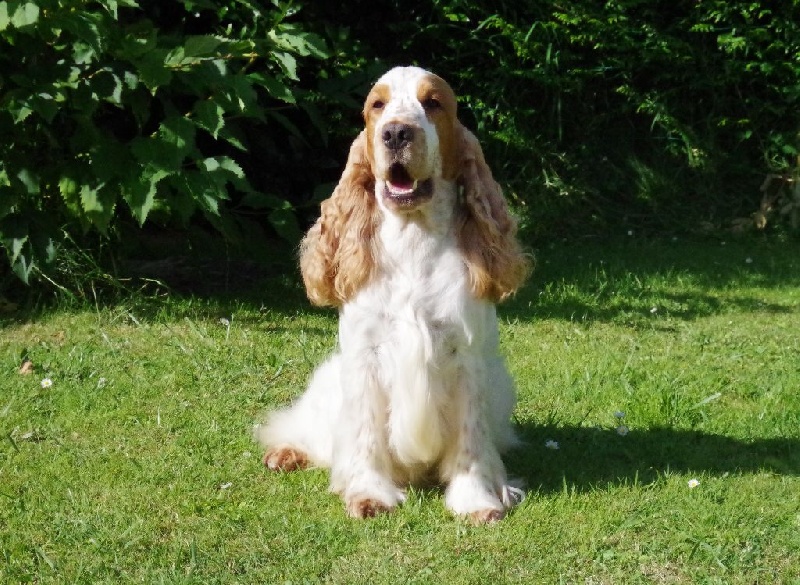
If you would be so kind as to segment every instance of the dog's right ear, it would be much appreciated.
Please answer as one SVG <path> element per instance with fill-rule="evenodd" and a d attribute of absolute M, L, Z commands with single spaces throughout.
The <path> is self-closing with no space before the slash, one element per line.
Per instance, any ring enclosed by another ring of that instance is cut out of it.
<path fill-rule="evenodd" d="M 367 153 L 367 135 L 364 129 L 352 144 L 345 169 L 332 195 L 321 204 L 321 216 L 308 232 L 301 243 L 300 266 L 307 293 L 312 303 L 323 306 L 341 306 L 356 294 L 360 289 L 371 281 L 377 270 L 376 237 L 380 216 L 374 194 L 375 180 Z"/>

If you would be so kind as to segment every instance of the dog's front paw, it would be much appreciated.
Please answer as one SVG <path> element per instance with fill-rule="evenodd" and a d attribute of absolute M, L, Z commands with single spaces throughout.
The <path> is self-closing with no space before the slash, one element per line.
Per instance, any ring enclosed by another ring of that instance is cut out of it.
<path fill-rule="evenodd" d="M 367 474 L 359 478 L 343 492 L 343 498 L 348 516 L 355 518 L 367 518 L 393 511 L 397 505 L 405 501 L 406 495 L 404 491 L 392 483 L 388 478 L 384 478 L 375 474 Z"/>
<path fill-rule="evenodd" d="M 501 500 L 481 478 L 468 474 L 461 474 L 452 479 L 445 492 L 445 506 L 455 515 L 465 518 L 473 524 L 477 525 L 490 524 L 501 520 L 505 515 L 506 508 Z"/>
<path fill-rule="evenodd" d="M 485 509 L 468 513 L 466 517 L 473 525 L 477 526 L 496 523 L 505 517 L 505 510 L 489 509 Z"/>
<path fill-rule="evenodd" d="M 363 496 L 355 496 L 347 499 L 345 503 L 348 516 L 359 519 L 375 517 L 380 514 L 390 512 L 394 510 L 395 506 L 383 502 L 377 499 Z"/>
<path fill-rule="evenodd" d="M 280 447 L 268 451 L 264 454 L 263 463 L 269 469 L 275 471 L 291 471 L 308 468 L 309 462 L 307 455 L 303 451 L 288 447 Z"/>

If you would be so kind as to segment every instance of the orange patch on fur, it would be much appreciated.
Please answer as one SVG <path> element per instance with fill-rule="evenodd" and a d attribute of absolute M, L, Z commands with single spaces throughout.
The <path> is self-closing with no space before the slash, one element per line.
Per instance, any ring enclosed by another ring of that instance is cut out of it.
<path fill-rule="evenodd" d="M 372 142 L 375 135 L 375 125 L 383 110 L 383 107 L 388 104 L 391 99 L 391 92 L 389 87 L 384 84 L 376 84 L 371 90 L 364 103 L 363 116 L 367 133 L 366 157 L 369 162 L 370 167 L 374 169 L 374 151 Z"/>
<path fill-rule="evenodd" d="M 505 512 L 501 510 L 491 509 L 481 510 L 469 514 L 468 518 L 471 523 L 476 526 L 495 523 L 503 519 L 505 515 Z"/>
<path fill-rule="evenodd" d="M 291 448 L 278 448 L 266 452 L 262 460 L 264 465 L 271 470 L 276 471 L 291 471 L 308 468 L 309 462 L 305 453 Z"/>
<path fill-rule="evenodd" d="M 393 506 L 389 506 L 377 500 L 370 498 L 355 497 L 348 500 L 346 504 L 347 512 L 350 517 L 360 519 L 374 517 L 382 513 L 386 513 L 393 510 Z"/>
<path fill-rule="evenodd" d="M 424 105 L 432 100 L 439 106 L 425 109 L 428 118 L 435 126 L 439 141 L 439 148 L 442 161 L 442 174 L 445 179 L 452 180 L 457 177 L 459 161 L 457 151 L 457 103 L 455 95 L 449 84 L 439 77 L 433 74 L 429 74 L 422 79 L 417 88 L 417 100 Z"/>

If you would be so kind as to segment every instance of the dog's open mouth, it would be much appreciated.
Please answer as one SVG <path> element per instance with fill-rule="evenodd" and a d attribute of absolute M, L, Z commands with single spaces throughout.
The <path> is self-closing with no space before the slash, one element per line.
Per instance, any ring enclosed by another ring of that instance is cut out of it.
<path fill-rule="evenodd" d="M 433 188 L 432 179 L 421 180 L 413 179 L 405 167 L 402 164 L 396 163 L 389 168 L 389 176 L 386 181 L 386 186 L 385 195 L 395 203 L 403 207 L 414 205 L 432 196 Z"/>

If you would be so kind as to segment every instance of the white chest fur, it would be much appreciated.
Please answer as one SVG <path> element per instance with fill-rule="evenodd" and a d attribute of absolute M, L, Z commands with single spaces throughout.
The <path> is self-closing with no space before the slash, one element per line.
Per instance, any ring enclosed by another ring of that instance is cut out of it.
<path fill-rule="evenodd" d="M 464 401 L 456 400 L 465 359 L 471 361 L 471 371 L 484 371 L 477 364 L 486 353 L 485 344 L 495 340 L 475 337 L 496 329 L 487 323 L 494 318 L 494 306 L 470 296 L 467 271 L 452 234 L 432 232 L 421 217 L 419 222 L 386 221 L 382 227 L 381 237 L 385 250 L 380 277 L 343 308 L 340 317 L 340 344 L 342 353 L 373 369 L 384 396 L 390 450 L 398 461 L 408 466 L 431 465 L 442 457 L 444 448 L 453 432 L 450 423 L 455 417 L 447 410 Z"/>

